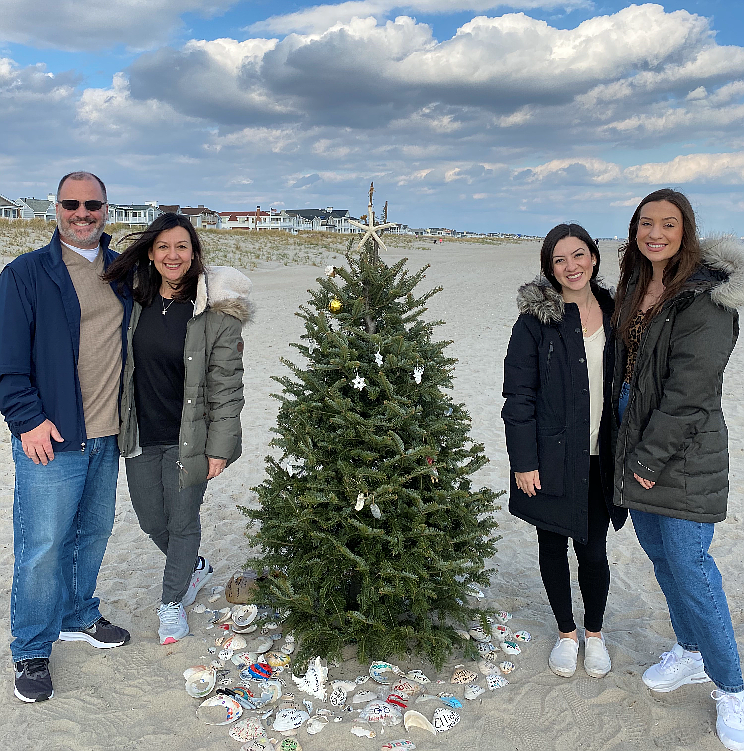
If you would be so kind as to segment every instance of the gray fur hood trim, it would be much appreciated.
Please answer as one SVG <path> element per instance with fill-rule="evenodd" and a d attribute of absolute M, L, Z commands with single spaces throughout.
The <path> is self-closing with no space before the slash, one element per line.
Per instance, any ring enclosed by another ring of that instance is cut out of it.
<path fill-rule="evenodd" d="M 711 288 L 710 293 L 712 301 L 719 306 L 733 311 L 744 306 L 744 245 L 733 236 L 728 235 L 708 238 L 701 243 L 702 263 L 707 267 L 721 273 L 726 278 Z"/>
<path fill-rule="evenodd" d="M 254 306 L 249 297 L 252 287 L 252 283 L 249 278 L 235 268 L 224 266 L 206 266 L 204 274 L 200 275 L 197 287 L 194 315 L 199 315 L 208 307 L 214 311 L 221 312 L 236 318 L 244 325 L 252 319 L 254 311 Z"/>
<path fill-rule="evenodd" d="M 564 315 L 564 302 L 561 294 L 556 291 L 544 275 L 540 274 L 532 281 L 521 286 L 518 291 L 517 300 L 518 312 L 532 315 L 542 324 L 551 324 L 560 322 Z"/>

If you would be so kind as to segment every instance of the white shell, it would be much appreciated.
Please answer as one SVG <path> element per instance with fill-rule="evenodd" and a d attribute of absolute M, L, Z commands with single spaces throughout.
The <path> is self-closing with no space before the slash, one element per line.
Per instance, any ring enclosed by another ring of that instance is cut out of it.
<path fill-rule="evenodd" d="M 370 729 L 357 726 L 353 726 L 350 732 L 356 736 L 361 737 L 374 738 L 376 735 L 375 731 Z"/>
<path fill-rule="evenodd" d="M 490 653 L 498 650 L 499 647 L 491 642 L 487 642 L 478 642 L 477 646 L 477 650 L 480 655 L 484 657 Z"/>
<path fill-rule="evenodd" d="M 399 739 L 401 740 L 391 741 L 386 743 L 381 746 L 382 751 L 415 751 L 416 747 L 412 741 L 405 739 Z"/>
<path fill-rule="evenodd" d="M 374 700 L 378 698 L 377 693 L 370 691 L 364 690 L 355 694 L 352 699 L 352 704 L 362 703 L 366 703 Z"/>
<path fill-rule="evenodd" d="M 480 660 L 478 663 L 478 668 L 480 673 L 486 676 L 493 674 L 497 674 L 501 671 L 498 666 L 494 661 L 484 660 Z"/>
<path fill-rule="evenodd" d="M 275 731 L 282 732 L 298 728 L 309 719 L 309 715 L 306 711 L 298 709 L 295 707 L 281 709 L 277 712 L 272 726 Z"/>
<path fill-rule="evenodd" d="M 422 689 L 421 683 L 420 684 L 403 679 L 394 683 L 391 689 L 391 693 L 399 694 L 405 698 L 409 698 L 419 693 Z"/>
<path fill-rule="evenodd" d="M 209 668 L 202 668 L 190 673 L 186 680 L 185 690 L 192 698 L 205 698 L 214 689 L 216 681 L 216 671 Z"/>
<path fill-rule="evenodd" d="M 462 629 L 456 629 L 455 631 L 457 635 L 461 637 L 464 640 L 469 640 L 470 636 L 468 632 Z"/>
<path fill-rule="evenodd" d="M 232 635 L 225 640 L 222 645 L 223 649 L 230 649 L 236 651 L 243 650 L 247 645 L 247 641 L 243 636 L 239 635 Z"/>
<path fill-rule="evenodd" d="M 523 642 L 527 642 L 531 641 L 532 637 L 529 631 L 524 630 L 520 630 L 516 632 L 515 631 L 514 636 L 515 640 Z"/>
<path fill-rule="evenodd" d="M 309 665 L 305 676 L 299 677 L 292 675 L 292 679 L 296 684 L 300 690 L 324 701 L 327 699 L 327 691 L 325 684 L 328 674 L 328 668 L 323 666 L 320 657 L 316 657 L 313 663 Z"/>
<path fill-rule="evenodd" d="M 493 690 L 507 686 L 509 682 L 503 675 L 497 674 L 491 674 L 486 677 L 486 681 L 489 689 Z"/>
<path fill-rule="evenodd" d="M 509 627 L 502 624 L 498 624 L 492 629 L 492 633 L 498 642 L 502 642 L 506 639 L 511 639 L 513 635 Z"/>
<path fill-rule="evenodd" d="M 258 610 L 257 606 L 253 604 L 246 604 L 242 605 L 235 605 L 231 611 L 231 617 L 234 625 L 241 627 L 245 627 L 254 621 L 257 616 Z"/>
<path fill-rule="evenodd" d="M 366 722 L 381 722 L 387 725 L 396 725 L 401 723 L 402 719 L 402 714 L 400 708 L 382 700 L 373 700 L 359 713 L 359 720 Z"/>
<path fill-rule="evenodd" d="M 296 645 L 294 641 L 289 641 L 285 640 L 285 644 L 281 646 L 280 650 L 283 654 L 287 655 L 291 655 L 295 651 Z"/>
<path fill-rule="evenodd" d="M 334 689 L 338 688 L 342 688 L 346 692 L 354 691 L 357 687 L 357 683 L 354 681 L 348 681 L 336 679 L 331 681 L 331 685 Z"/>
<path fill-rule="evenodd" d="M 471 584 L 466 585 L 466 589 L 467 595 L 479 599 L 485 598 L 485 595 L 481 589 L 476 585 L 471 583 Z"/>
<path fill-rule="evenodd" d="M 414 710 L 408 710 L 404 715 L 404 725 L 406 730 L 408 730 L 412 727 L 417 727 L 428 731 L 433 734 L 436 734 L 436 729 L 428 719 L 422 714 Z"/>
<path fill-rule="evenodd" d="M 222 649 L 219 653 L 219 659 L 223 662 L 230 661 L 234 653 L 232 649 Z"/>
<path fill-rule="evenodd" d="M 274 751 L 274 745 L 267 737 L 262 737 L 246 743 L 240 747 L 240 751 Z"/>
<path fill-rule="evenodd" d="M 231 697 L 223 694 L 217 694 L 206 699 L 202 702 L 197 710 L 197 714 L 207 725 L 226 725 L 231 723 L 238 719 L 242 715 L 243 709 L 239 703 Z M 200 711 L 205 707 L 223 707 L 225 711 L 225 719 L 221 721 L 211 721 L 205 717 L 203 710 L 200 717 Z"/>
<path fill-rule="evenodd" d="M 308 721 L 306 729 L 309 735 L 313 735 L 319 733 L 329 722 L 328 717 L 322 716 L 315 716 Z"/>
<path fill-rule="evenodd" d="M 194 613 L 201 614 L 205 612 L 206 610 L 206 606 L 202 603 L 198 603 L 193 606 L 192 611 Z"/>
<path fill-rule="evenodd" d="M 429 678 L 419 669 L 413 669 L 407 673 L 405 677 L 409 680 L 422 685 L 427 684 L 431 682 Z"/>
<path fill-rule="evenodd" d="M 329 697 L 329 701 L 331 705 L 336 706 L 342 706 L 345 704 L 347 697 L 347 693 L 342 686 L 336 686 L 331 692 Z"/>
<path fill-rule="evenodd" d="M 521 647 L 515 642 L 506 640 L 502 643 L 501 647 L 504 653 L 511 655 L 519 655 L 521 652 Z"/>
<path fill-rule="evenodd" d="M 479 642 L 486 642 L 491 641 L 491 635 L 484 630 L 482 626 L 478 625 L 470 628 L 469 633 L 470 637 Z"/>
<path fill-rule="evenodd" d="M 280 652 L 270 652 L 265 655 L 266 662 L 273 668 L 284 667 L 290 664 L 290 656 Z"/>
<path fill-rule="evenodd" d="M 250 651 L 254 651 L 259 654 L 262 654 L 271 650 L 272 650 L 274 642 L 270 637 L 260 636 L 251 641 L 248 646 L 249 646 Z"/>
<path fill-rule="evenodd" d="M 432 724 L 437 732 L 444 732 L 450 729 L 459 723 L 461 718 L 459 713 L 453 709 L 448 707 L 438 707 L 434 712 Z"/>
<path fill-rule="evenodd" d="M 473 700 L 477 698 L 485 692 L 484 688 L 476 684 L 472 684 L 465 687 L 464 698 L 468 700 Z"/>
<path fill-rule="evenodd" d="M 254 740 L 262 737 L 266 737 L 266 732 L 260 721 L 251 717 L 246 717 L 240 719 L 229 728 L 229 736 L 236 740 L 245 742 Z"/>
<path fill-rule="evenodd" d="M 513 615 L 509 612 L 504 610 L 500 610 L 495 613 L 494 618 L 499 622 L 503 624 L 512 619 Z"/>
<path fill-rule="evenodd" d="M 243 627 L 238 626 L 233 623 L 232 628 L 233 632 L 240 634 L 248 634 L 252 633 L 257 630 L 257 625 L 253 624 Z"/>
<path fill-rule="evenodd" d="M 372 663 L 369 669 L 369 676 L 378 683 L 383 685 L 387 685 L 391 683 L 394 675 L 401 676 L 405 674 L 398 667 L 386 662 L 380 661 Z"/>
<path fill-rule="evenodd" d="M 508 675 L 516 669 L 516 665 L 512 662 L 508 661 L 502 661 L 498 666 L 501 671 L 504 675 Z"/>

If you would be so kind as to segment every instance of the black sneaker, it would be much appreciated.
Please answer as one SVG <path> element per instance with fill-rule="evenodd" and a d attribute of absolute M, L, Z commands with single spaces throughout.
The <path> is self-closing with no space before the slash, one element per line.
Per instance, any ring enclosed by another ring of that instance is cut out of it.
<path fill-rule="evenodd" d="M 15 662 L 15 682 L 14 693 L 17 698 L 24 702 L 33 703 L 47 700 L 53 696 L 53 689 L 49 666 L 49 658 L 32 658 Z"/>
<path fill-rule="evenodd" d="M 59 639 L 63 641 L 75 641 L 80 640 L 85 641 L 94 647 L 103 649 L 121 646 L 128 643 L 130 639 L 130 635 L 128 631 L 111 623 L 101 616 L 91 627 L 78 631 L 60 631 Z"/>

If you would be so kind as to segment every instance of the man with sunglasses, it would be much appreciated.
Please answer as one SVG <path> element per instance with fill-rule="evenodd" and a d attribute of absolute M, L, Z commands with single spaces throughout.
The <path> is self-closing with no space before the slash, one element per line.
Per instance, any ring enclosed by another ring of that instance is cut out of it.
<path fill-rule="evenodd" d="M 119 456 L 117 444 L 121 371 L 126 354 L 126 332 L 133 303 L 129 294 L 101 281 L 100 275 L 117 254 L 108 248 L 110 237 L 103 232 L 108 209 L 105 185 L 92 173 L 76 172 L 63 176 L 57 191 L 57 228 L 48 246 L 16 258 L 0 273 L 0 408 L 12 432 L 12 452 L 15 465 L 14 524 L 15 560 L 11 601 L 12 654 L 15 665 L 15 695 L 24 702 L 43 701 L 53 696 L 49 662 L 53 641 L 84 641 L 97 648 L 112 648 L 128 643 L 130 633 L 102 617 L 94 593 L 99 570 L 113 525 Z"/>

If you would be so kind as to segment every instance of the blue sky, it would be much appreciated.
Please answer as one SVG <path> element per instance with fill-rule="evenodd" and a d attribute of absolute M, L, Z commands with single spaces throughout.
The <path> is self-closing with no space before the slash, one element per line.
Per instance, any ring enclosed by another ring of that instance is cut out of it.
<path fill-rule="evenodd" d="M 159 200 L 163 203 L 205 204 L 217 210 L 333 206 L 363 213 L 369 181 L 374 179 L 380 201 L 389 200 L 391 219 L 415 225 L 543 234 L 559 220 L 578 220 L 596 236 L 624 235 L 633 208 L 642 195 L 669 184 L 690 194 L 704 231 L 744 232 L 744 15 L 741 3 L 707 0 L 639 5 L 585 0 L 532 0 L 505 6 L 486 0 L 365 0 L 317 5 L 283 0 L 121 0 L 114 7 L 93 0 L 81 16 L 76 0 L 38 0 L 31 15 L 24 0 L 5 0 L 0 51 L 0 195 L 44 197 L 66 170 L 93 169 L 107 182 L 111 201 Z"/>

